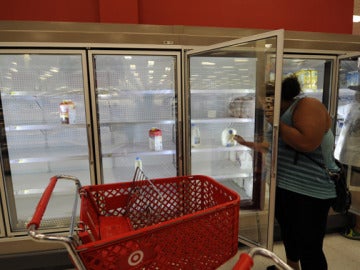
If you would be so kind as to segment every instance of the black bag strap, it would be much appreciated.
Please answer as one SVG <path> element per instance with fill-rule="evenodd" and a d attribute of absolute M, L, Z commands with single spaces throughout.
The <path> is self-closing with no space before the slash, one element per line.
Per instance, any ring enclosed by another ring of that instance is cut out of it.
<path fill-rule="evenodd" d="M 298 159 L 298 155 L 301 154 L 306 157 L 313 162 L 322 168 L 326 170 L 328 170 L 326 166 L 322 163 L 316 160 L 310 156 L 305 153 L 301 152 L 295 150 L 295 153 L 294 164 L 296 164 Z"/>
<path fill-rule="evenodd" d="M 313 162 L 325 170 L 328 174 L 331 177 L 339 174 L 339 172 L 333 172 L 326 167 L 325 164 L 322 163 L 316 160 L 310 156 L 303 152 L 300 152 L 295 150 L 294 163 L 295 164 L 296 164 L 298 159 L 298 155 L 301 154 L 306 157 Z M 341 171 L 341 168 L 340 169 Z"/>

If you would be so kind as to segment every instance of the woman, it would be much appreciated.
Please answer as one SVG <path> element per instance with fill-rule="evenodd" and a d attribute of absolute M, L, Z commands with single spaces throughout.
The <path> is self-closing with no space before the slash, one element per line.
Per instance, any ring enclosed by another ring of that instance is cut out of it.
<path fill-rule="evenodd" d="M 279 137 L 277 171 L 277 182 L 275 216 L 280 226 L 282 239 L 285 247 L 287 262 L 293 269 L 300 269 L 305 270 L 312 269 L 323 270 L 327 269 L 327 262 L 323 250 L 323 240 L 325 235 L 328 212 L 332 201 L 336 196 L 335 185 L 330 180 L 326 171 L 307 157 L 308 156 L 324 164 L 331 170 L 338 170 L 333 157 L 334 139 L 331 129 L 331 119 L 324 105 L 316 99 L 308 97 L 300 97 L 301 88 L 297 76 L 289 76 L 282 81 L 281 107 L 281 114 L 279 126 Z M 251 146 L 238 135 L 235 139 L 241 144 Z M 260 149 L 256 145 L 254 149 Z"/>

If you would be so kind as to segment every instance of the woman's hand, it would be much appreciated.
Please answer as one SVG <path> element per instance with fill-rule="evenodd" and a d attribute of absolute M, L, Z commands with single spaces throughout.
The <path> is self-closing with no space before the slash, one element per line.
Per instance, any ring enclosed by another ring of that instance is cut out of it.
<path fill-rule="evenodd" d="M 244 145 L 246 144 L 246 142 L 243 137 L 242 137 L 239 135 L 235 135 L 234 138 L 234 140 L 238 142 L 239 144 Z"/>

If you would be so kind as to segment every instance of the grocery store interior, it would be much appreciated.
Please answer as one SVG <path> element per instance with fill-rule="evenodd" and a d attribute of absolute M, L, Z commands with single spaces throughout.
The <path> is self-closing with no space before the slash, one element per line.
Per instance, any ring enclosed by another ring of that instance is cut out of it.
<path fill-rule="evenodd" d="M 275 218 L 275 191 L 276 187 L 278 122 L 267 123 L 261 100 L 273 102 L 269 106 L 275 116 L 280 114 L 281 77 L 296 73 L 304 94 L 317 99 L 325 105 L 332 119 L 332 129 L 335 139 L 335 156 L 346 165 L 347 184 L 352 194 L 352 203 L 348 214 L 329 210 L 324 248 L 329 270 L 357 269 L 360 262 L 360 239 L 345 238 L 344 232 L 356 225 L 356 217 L 360 217 L 360 156 L 356 146 L 351 157 L 344 157 L 346 122 L 357 118 L 355 106 L 360 81 L 360 0 L 339 1 L 333 0 L 303 1 L 297 6 L 286 0 L 265 1 L 201 0 L 196 1 L 142 0 L 57 0 L 53 1 L 35 0 L 25 6 L 22 0 L 12 0 L 2 4 L 0 22 L 0 269 L 23 270 L 120 269 L 153 269 L 230 270 L 237 264 L 239 256 L 260 248 L 271 253 L 255 255 L 252 269 L 259 270 L 276 265 L 274 258 L 286 259 L 278 223 Z M 233 140 L 236 133 L 248 141 L 268 140 L 270 151 L 265 153 L 242 145 Z M 360 130 L 358 121 L 351 144 L 359 146 Z"/>

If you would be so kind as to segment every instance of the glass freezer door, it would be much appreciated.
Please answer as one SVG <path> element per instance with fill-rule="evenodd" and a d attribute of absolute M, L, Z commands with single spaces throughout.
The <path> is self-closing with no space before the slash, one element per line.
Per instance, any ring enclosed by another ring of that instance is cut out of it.
<path fill-rule="evenodd" d="M 100 158 L 97 162 L 97 178 L 100 183 L 107 183 L 133 180 L 136 165 L 140 164 L 147 178 L 163 178 L 176 176 L 180 170 L 178 159 L 178 137 L 181 132 L 181 115 L 177 111 L 181 104 L 179 92 L 179 52 L 141 51 L 90 51 L 89 57 L 90 69 L 90 78 L 93 83 L 92 88 L 92 101 L 95 136 L 95 151 Z"/>
<path fill-rule="evenodd" d="M 239 193 L 241 202 L 240 207 L 240 239 L 245 242 L 268 247 L 272 245 L 272 229 L 274 216 L 273 209 L 275 186 L 276 148 L 278 123 L 268 123 L 265 119 L 265 108 L 273 112 L 275 121 L 278 121 L 282 64 L 283 40 L 283 30 L 271 32 L 214 45 L 204 48 L 187 52 L 186 79 L 186 128 L 187 173 L 192 174 L 203 174 L 213 177 L 221 183 Z M 235 134 L 242 136 L 246 141 L 266 144 L 265 149 L 253 149 L 237 144 L 233 138 Z M 276 63 L 275 73 L 271 73 L 272 60 L 275 56 Z"/>
<path fill-rule="evenodd" d="M 88 132 L 89 117 L 86 118 L 88 93 L 86 70 L 86 55 L 84 51 L 58 50 L 0 50 L 0 92 L 1 158 L 2 176 L 1 186 L 5 194 L 3 201 L 6 224 L 10 229 L 9 233 L 24 231 L 46 186 L 48 185 L 50 177 L 61 174 L 72 175 L 79 178 L 83 185 L 90 184 L 90 156 Z M 47 211 L 44 217 L 41 228 L 50 229 L 69 227 L 73 205 L 75 190 L 74 183 L 60 182 L 55 189 Z"/>
<path fill-rule="evenodd" d="M 350 211 L 360 215 L 360 55 L 349 55 L 351 54 L 339 58 L 338 85 L 337 107 L 336 126 L 336 140 L 335 157 L 342 163 L 347 165 L 348 171 L 348 182 L 352 195 L 352 203 Z"/>

